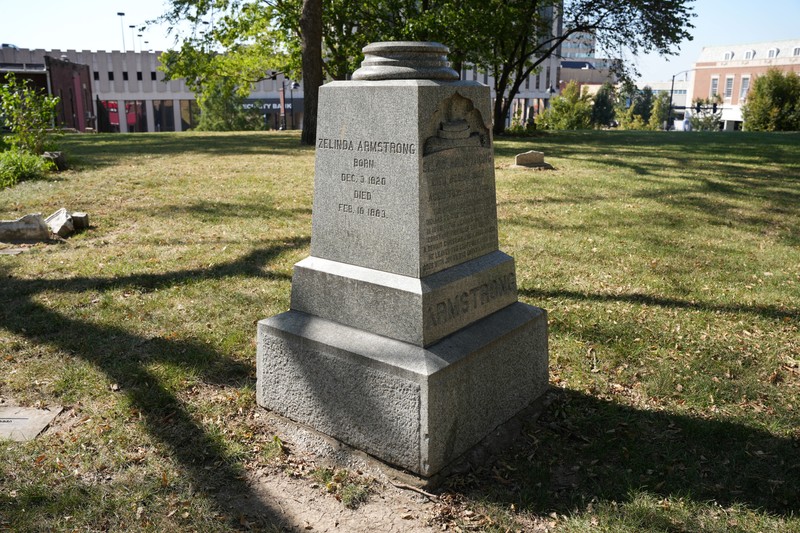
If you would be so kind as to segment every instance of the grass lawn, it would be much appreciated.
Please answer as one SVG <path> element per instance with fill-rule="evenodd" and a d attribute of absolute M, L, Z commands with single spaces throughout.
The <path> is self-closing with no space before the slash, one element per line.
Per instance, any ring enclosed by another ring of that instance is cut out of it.
<path fill-rule="evenodd" d="M 617 132 L 581 132 L 495 140 L 500 248 L 515 257 L 521 300 L 549 310 L 551 391 L 544 415 L 529 423 L 515 446 L 484 468 L 451 478 L 441 492 L 471 513 L 437 519 L 454 527 L 501 531 L 546 528 L 562 531 L 800 531 L 800 134 Z M 65 406 L 56 426 L 32 443 L 0 442 L 0 530 L 230 530 L 257 520 L 236 514 L 229 500 L 253 494 L 245 475 L 276 461 L 275 436 L 259 430 L 255 402 L 255 321 L 288 309 L 292 264 L 307 256 L 310 240 L 314 150 L 300 147 L 295 132 L 249 134 L 73 135 L 61 140 L 75 168 L 51 179 L 0 190 L 0 220 L 60 208 L 89 212 L 92 229 L 59 244 L 37 244 L 18 256 L 0 255 L 0 400 L 28 406 Z M 510 168 L 514 154 L 531 149 L 544 151 L 555 171 L 523 171 Z"/>

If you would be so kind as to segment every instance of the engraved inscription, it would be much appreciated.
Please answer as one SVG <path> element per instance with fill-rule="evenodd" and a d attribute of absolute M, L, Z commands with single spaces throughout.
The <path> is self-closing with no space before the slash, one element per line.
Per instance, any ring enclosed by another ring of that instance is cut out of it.
<path fill-rule="evenodd" d="M 341 185 L 344 196 L 338 197 L 337 211 L 341 216 L 359 215 L 376 219 L 390 219 L 390 213 L 384 202 L 386 189 L 392 182 L 389 176 L 372 174 L 380 171 L 381 158 L 401 156 L 413 156 L 417 154 L 417 143 L 362 139 L 358 140 L 343 138 L 336 139 L 323 137 L 318 140 L 317 148 L 327 150 L 351 151 L 369 153 L 368 157 L 352 157 L 345 162 L 348 168 L 338 170 L 338 181 Z"/>
<path fill-rule="evenodd" d="M 429 208 L 423 221 L 422 272 L 428 274 L 495 250 L 497 245 L 496 212 L 493 182 L 493 157 L 490 149 L 480 148 L 467 151 L 463 149 L 440 151 L 425 157 L 423 161 L 423 177 Z"/>
<path fill-rule="evenodd" d="M 375 168 L 375 161 L 371 159 L 365 158 L 361 159 L 355 158 L 354 161 L 354 168 L 358 168 L 371 169 Z"/>
<path fill-rule="evenodd" d="M 489 281 L 473 287 L 460 293 L 428 306 L 426 319 L 429 325 L 439 326 L 457 318 L 461 315 L 480 308 L 501 297 L 512 293 L 516 295 L 516 280 L 515 273 L 511 272 L 500 276 Z"/>

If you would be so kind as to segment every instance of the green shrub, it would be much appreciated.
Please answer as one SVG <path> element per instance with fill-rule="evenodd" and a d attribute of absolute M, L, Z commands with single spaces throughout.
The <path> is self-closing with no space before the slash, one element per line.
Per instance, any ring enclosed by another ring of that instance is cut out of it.
<path fill-rule="evenodd" d="M 0 152 L 0 188 L 12 186 L 21 181 L 42 178 L 52 169 L 52 163 L 37 155 L 15 149 Z"/>
<path fill-rule="evenodd" d="M 32 86 L 28 80 L 18 81 L 12 73 L 7 73 L 4 84 L 0 84 L 0 112 L 3 116 L 4 125 L 12 131 L 5 141 L 11 146 L 37 155 L 43 153 L 48 148 L 52 148 L 49 131 L 52 127 L 59 98 L 49 96 L 38 88 Z"/>
<path fill-rule="evenodd" d="M 536 125 L 544 129 L 557 130 L 568 130 L 589 129 L 592 125 L 592 100 L 585 88 L 582 92 L 579 86 L 574 80 L 569 82 L 560 95 L 551 99 L 550 106 L 542 113 L 536 117 Z"/>

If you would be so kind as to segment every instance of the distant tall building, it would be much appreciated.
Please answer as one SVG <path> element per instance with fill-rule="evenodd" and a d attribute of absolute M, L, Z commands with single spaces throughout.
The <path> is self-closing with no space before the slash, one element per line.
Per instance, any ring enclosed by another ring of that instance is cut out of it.
<path fill-rule="evenodd" d="M 695 65 L 694 76 L 694 83 L 692 91 L 693 98 L 708 98 L 718 94 L 722 99 L 722 114 L 723 130 L 739 130 L 742 125 L 741 105 L 746 102 L 748 92 L 755 78 L 766 73 L 771 67 L 786 72 L 794 72 L 800 74 L 800 39 L 790 40 L 707 47 L 703 49 Z"/>
<path fill-rule="evenodd" d="M 561 57 L 564 59 L 594 59 L 595 55 L 596 39 L 594 34 L 587 32 L 580 32 L 574 34 L 562 43 L 561 48 Z"/>

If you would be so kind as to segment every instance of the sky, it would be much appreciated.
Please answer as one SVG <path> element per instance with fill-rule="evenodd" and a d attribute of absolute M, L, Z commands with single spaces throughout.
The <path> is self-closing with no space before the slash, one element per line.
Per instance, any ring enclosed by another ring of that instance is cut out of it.
<path fill-rule="evenodd" d="M 112 0 L 0 0 L 0 43 L 10 43 L 22 48 L 93 50 L 122 50 L 124 45 L 127 50 L 140 49 L 166 50 L 174 46 L 173 35 L 168 34 L 167 27 L 154 25 L 145 30 L 140 39 L 138 28 L 166 11 L 165 0 L 116 1 Z M 690 21 L 696 27 L 690 31 L 695 39 L 680 44 L 678 55 L 666 59 L 657 55 L 635 57 L 627 56 L 626 60 L 635 62 L 641 73 L 640 80 L 644 82 L 667 81 L 675 74 L 691 68 L 704 46 L 736 45 L 746 43 L 800 38 L 800 0 L 695 0 L 692 4 L 697 16 Z M 132 32 L 130 25 L 136 26 Z"/>

